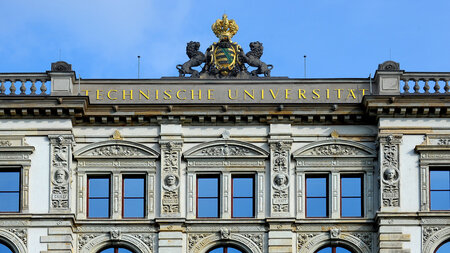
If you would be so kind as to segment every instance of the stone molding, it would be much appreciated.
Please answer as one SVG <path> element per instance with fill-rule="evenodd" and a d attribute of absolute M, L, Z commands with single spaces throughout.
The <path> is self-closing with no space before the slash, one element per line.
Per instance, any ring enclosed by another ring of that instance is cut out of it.
<path fill-rule="evenodd" d="M 0 238 L 5 239 L 1 241 L 4 242 L 9 246 L 13 248 L 17 253 L 27 253 L 27 230 L 25 229 L 19 229 L 15 228 L 7 229 L 1 228 L 0 231 Z"/>
<path fill-rule="evenodd" d="M 216 233 L 212 233 L 192 234 L 188 235 L 188 253 L 205 253 L 209 250 L 213 248 L 224 244 L 232 246 L 236 246 L 243 249 L 247 252 L 252 253 L 262 253 L 264 248 L 263 243 L 264 238 L 263 234 L 246 234 L 246 235 L 234 233 L 229 230 L 222 230 Z"/>
<path fill-rule="evenodd" d="M 269 140 L 271 159 L 270 165 L 271 169 L 271 212 L 271 216 L 276 217 L 280 217 L 289 215 L 290 209 L 290 186 L 294 185 L 294 182 L 291 182 L 290 177 L 290 152 L 292 143 L 292 139 L 277 139 L 275 140 Z"/>
<path fill-rule="evenodd" d="M 158 152 L 142 144 L 129 141 L 121 140 L 107 140 L 109 141 L 104 141 L 93 143 L 82 148 L 74 152 L 74 157 L 77 159 L 96 158 L 100 159 L 137 158 L 144 158 L 157 159 L 159 156 Z"/>
<path fill-rule="evenodd" d="M 120 236 L 119 238 L 112 238 L 110 234 L 80 234 L 77 236 L 83 238 L 78 240 L 78 248 L 80 253 L 86 253 L 97 252 L 101 249 L 107 246 L 114 245 L 121 245 L 126 246 L 134 251 L 138 253 L 154 253 L 153 244 L 153 235 L 147 235 L 152 238 L 150 243 L 149 239 L 143 234 L 135 235 L 137 234 L 124 234 L 119 232 Z"/>
<path fill-rule="evenodd" d="M 450 227 L 435 226 L 429 227 L 431 226 L 425 226 L 427 227 L 423 227 L 422 240 L 423 249 L 422 252 L 425 253 L 434 253 L 438 246 L 439 246 L 444 242 L 450 239 Z"/>
<path fill-rule="evenodd" d="M 226 158 L 255 158 L 264 159 L 268 157 L 268 152 L 250 143 L 234 140 L 223 139 L 204 143 L 198 145 L 184 152 L 183 156 L 187 159 L 198 158 L 207 158 L 214 157 L 215 159 Z"/>
<path fill-rule="evenodd" d="M 393 207 L 400 207 L 400 175 L 401 177 L 400 169 L 399 148 L 402 141 L 402 134 L 385 134 L 379 136 L 380 148 L 380 167 L 381 199 L 381 203 L 382 207 L 390 208 Z"/>
<path fill-rule="evenodd" d="M 180 194 L 180 180 L 181 172 L 180 174 L 181 160 L 181 152 L 183 143 L 179 140 L 173 140 L 169 141 L 163 140 L 165 141 L 160 141 L 161 151 L 161 217 L 181 217 Z"/>
<path fill-rule="evenodd" d="M 322 233 L 318 234 L 314 233 L 301 233 L 297 234 L 297 251 L 300 253 L 313 253 L 322 247 L 332 244 L 339 244 L 347 247 L 356 253 L 363 253 L 372 252 L 371 246 L 373 240 L 372 236 L 366 236 L 367 232 L 362 235 L 362 233 L 356 233 L 342 232 L 338 229 L 333 229 L 326 233 Z"/>

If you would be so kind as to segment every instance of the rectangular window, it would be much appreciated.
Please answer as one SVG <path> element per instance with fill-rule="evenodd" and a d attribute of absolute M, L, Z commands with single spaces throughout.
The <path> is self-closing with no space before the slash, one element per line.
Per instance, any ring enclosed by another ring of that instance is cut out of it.
<path fill-rule="evenodd" d="M 321 217 L 328 217 L 328 175 L 317 175 L 312 176 L 306 176 L 306 217 L 320 218 Z"/>
<path fill-rule="evenodd" d="M 197 217 L 202 218 L 219 218 L 219 176 L 197 176 Z"/>
<path fill-rule="evenodd" d="M 254 217 L 254 176 L 233 176 L 232 181 L 232 217 L 237 218 L 250 217 Z"/>
<path fill-rule="evenodd" d="M 362 176 L 360 175 L 341 175 L 341 217 L 363 217 L 363 203 L 362 190 L 363 192 Z"/>
<path fill-rule="evenodd" d="M 430 210 L 450 210 L 450 169 L 430 169 Z"/>
<path fill-rule="evenodd" d="M 110 215 L 110 177 L 99 177 L 88 177 L 88 218 L 108 218 Z"/>
<path fill-rule="evenodd" d="M 2 170 L 0 173 L 0 212 L 20 212 L 20 178 L 21 174 L 19 170 L 7 170 L 9 171 Z"/>
<path fill-rule="evenodd" d="M 145 180 L 143 176 L 123 176 L 123 200 L 122 204 L 123 210 L 122 208 L 124 218 L 144 218 L 145 214 Z"/>

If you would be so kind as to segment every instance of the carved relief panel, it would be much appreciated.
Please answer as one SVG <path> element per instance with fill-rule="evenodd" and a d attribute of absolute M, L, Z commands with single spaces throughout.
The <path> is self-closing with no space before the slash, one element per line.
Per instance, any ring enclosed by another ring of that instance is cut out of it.
<path fill-rule="evenodd" d="M 291 184 L 289 175 L 290 171 L 289 169 L 290 165 L 290 150 L 292 142 L 290 139 L 289 140 L 277 141 L 270 142 L 271 160 L 271 212 L 273 216 L 281 216 L 285 215 L 289 213 L 289 185 Z"/>
<path fill-rule="evenodd" d="M 74 140 L 72 135 L 50 135 L 48 136 L 50 143 L 50 155 L 51 159 L 50 166 L 51 166 L 50 173 L 51 186 L 50 193 L 51 204 L 50 208 L 52 212 L 70 212 L 70 187 L 71 171 L 70 167 L 72 158 L 72 145 Z"/>
<path fill-rule="evenodd" d="M 162 157 L 161 166 L 161 216 L 170 217 L 175 217 L 180 216 L 180 162 L 182 145 L 182 141 L 160 141 L 161 149 L 161 153 Z"/>
<path fill-rule="evenodd" d="M 402 135 L 395 134 L 397 135 L 383 135 L 379 137 L 380 147 L 380 165 L 381 189 L 382 207 L 400 207 L 400 178 L 399 155 L 399 146 L 402 141 Z"/>

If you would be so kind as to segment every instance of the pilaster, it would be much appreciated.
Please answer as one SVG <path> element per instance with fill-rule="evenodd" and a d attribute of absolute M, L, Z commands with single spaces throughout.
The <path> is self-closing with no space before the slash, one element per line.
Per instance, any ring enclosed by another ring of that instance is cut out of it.
<path fill-rule="evenodd" d="M 400 180 L 399 151 L 399 146 L 402 141 L 402 134 L 389 134 L 387 135 L 380 135 L 379 138 L 380 157 L 379 155 L 380 163 L 380 178 L 381 200 L 380 211 L 399 211 L 400 205 Z"/>

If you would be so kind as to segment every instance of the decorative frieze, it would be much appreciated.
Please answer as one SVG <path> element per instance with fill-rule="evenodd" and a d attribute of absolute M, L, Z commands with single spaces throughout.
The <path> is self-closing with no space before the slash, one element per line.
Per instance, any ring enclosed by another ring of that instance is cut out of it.
<path fill-rule="evenodd" d="M 70 185 L 69 183 L 71 175 L 71 170 L 70 166 L 72 158 L 72 144 L 74 140 L 72 135 L 49 135 L 50 144 L 51 164 L 51 211 L 70 211 Z"/>
<path fill-rule="evenodd" d="M 179 187 L 180 177 L 180 162 L 182 145 L 182 141 L 161 141 L 161 152 L 162 156 L 161 167 L 161 180 L 162 178 L 161 187 L 161 212 L 162 216 L 171 217 L 180 216 L 180 191 Z"/>
<path fill-rule="evenodd" d="M 27 229 L 26 229 L 11 228 L 7 230 L 12 233 L 20 239 L 26 246 L 27 244 L 28 236 Z"/>
<path fill-rule="evenodd" d="M 402 140 L 402 135 L 388 135 L 386 136 L 380 136 L 379 142 L 380 140 L 381 177 L 382 185 L 381 189 L 382 199 L 382 207 L 400 207 L 400 184 L 399 149 L 399 145 Z"/>
<path fill-rule="evenodd" d="M 210 233 L 203 233 L 199 234 L 195 233 L 197 234 L 189 234 L 188 239 L 188 247 L 189 253 L 197 243 L 201 240 L 212 234 Z"/>
<path fill-rule="evenodd" d="M 285 214 L 289 212 L 289 189 L 290 181 L 289 179 L 290 149 L 292 142 L 291 140 L 280 140 L 278 141 L 274 141 L 270 143 L 271 157 L 271 173 L 272 177 L 271 184 L 272 188 L 271 199 L 271 209 L 273 214 Z"/>
<path fill-rule="evenodd" d="M 297 250 L 299 250 L 305 246 L 307 242 L 315 236 L 318 234 L 316 233 L 299 233 L 297 236 Z"/>
<path fill-rule="evenodd" d="M 132 236 L 133 236 L 140 240 L 146 245 L 147 245 L 150 250 L 150 252 L 153 252 L 154 246 L 154 236 L 150 234 L 132 234 Z"/>
<path fill-rule="evenodd" d="M 101 234 L 79 234 L 78 237 L 78 249 L 81 250 L 84 246 L 85 245 L 91 240 L 99 236 Z"/>

